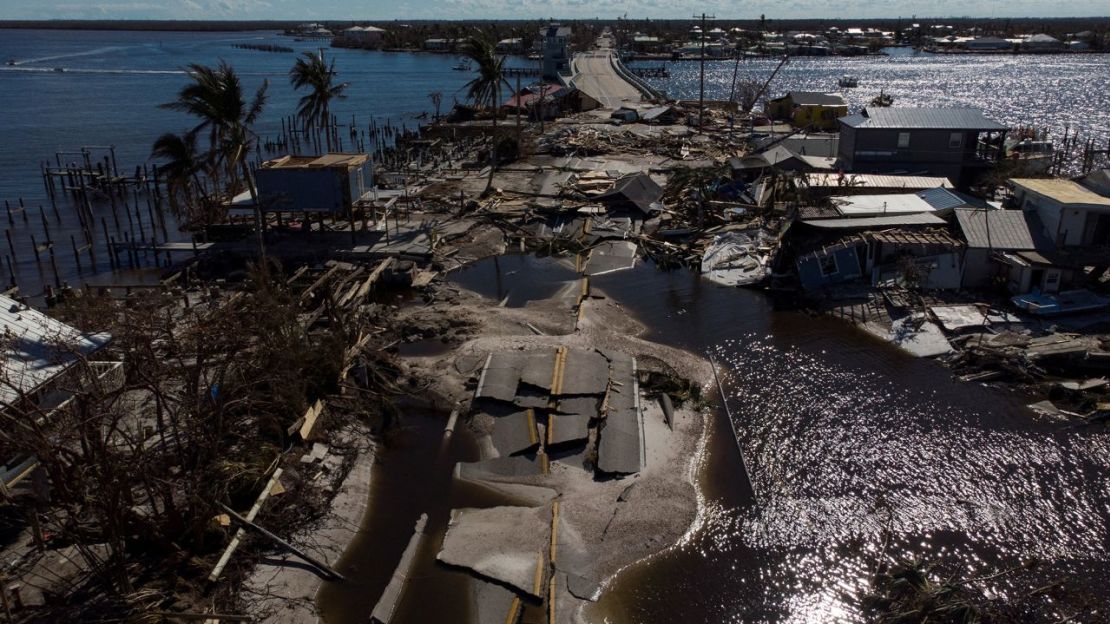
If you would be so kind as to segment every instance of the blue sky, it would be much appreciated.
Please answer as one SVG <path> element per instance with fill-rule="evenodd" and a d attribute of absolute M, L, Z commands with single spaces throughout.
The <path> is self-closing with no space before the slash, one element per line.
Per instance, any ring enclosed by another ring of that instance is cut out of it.
<path fill-rule="evenodd" d="M 762 13 L 771 18 L 816 17 L 934 17 L 957 16 L 995 17 L 1045 16 L 1110 16 L 1110 0 L 876 0 L 431 0 L 4 0 L 0 0 L 0 19 L 45 19 L 52 18 L 97 19 L 319 19 L 353 20 L 490 18 L 507 19 L 614 17 L 688 18 L 695 12 L 708 11 L 722 18 L 756 18 Z"/>

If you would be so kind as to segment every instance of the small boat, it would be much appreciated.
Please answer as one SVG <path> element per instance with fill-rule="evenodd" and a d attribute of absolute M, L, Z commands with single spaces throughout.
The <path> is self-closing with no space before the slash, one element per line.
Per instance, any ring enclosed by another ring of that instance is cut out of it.
<path fill-rule="evenodd" d="M 1013 297 L 1011 301 L 1015 306 L 1032 314 L 1044 317 L 1101 310 L 1110 306 L 1110 299 L 1087 290 L 1078 290 L 1064 291 L 1054 294 L 1040 292 L 1036 290 L 1030 293 Z"/>
<path fill-rule="evenodd" d="M 846 75 L 841 77 L 838 82 L 838 86 L 845 88 L 853 88 L 858 87 L 859 81 L 858 77 L 850 76 Z"/>
<path fill-rule="evenodd" d="M 471 65 L 469 61 L 462 60 L 455 65 L 451 69 L 455 71 L 471 71 Z"/>
<path fill-rule="evenodd" d="M 1015 142 L 1007 142 L 1006 151 L 1007 157 L 1020 164 L 1027 173 L 1045 173 L 1052 165 L 1056 152 L 1053 142 L 1024 138 Z"/>
<path fill-rule="evenodd" d="M 64 68 L 60 67 L 56 67 L 52 69 L 55 72 L 59 72 L 59 73 L 67 71 Z"/>
<path fill-rule="evenodd" d="M 10 59 L 7 61 L 7 65 L 10 66 L 15 66 L 17 63 L 16 59 Z"/>

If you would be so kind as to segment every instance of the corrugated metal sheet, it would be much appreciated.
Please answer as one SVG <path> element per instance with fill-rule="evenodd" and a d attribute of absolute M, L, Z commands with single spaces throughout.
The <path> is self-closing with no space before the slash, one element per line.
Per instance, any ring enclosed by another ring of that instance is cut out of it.
<path fill-rule="evenodd" d="M 944 219 L 930 213 L 911 213 L 909 214 L 900 214 L 877 217 L 843 218 L 809 219 L 801 221 L 806 225 L 824 229 L 859 229 L 919 225 L 941 225 L 945 223 Z"/>
<path fill-rule="evenodd" d="M 1008 127 L 985 117 L 980 110 L 972 108 L 904 108 L 888 107 L 867 109 L 867 116 L 855 115 L 841 118 L 841 122 L 850 127 L 878 129 L 935 129 L 996 131 L 1007 130 Z"/>
<path fill-rule="evenodd" d="M 4 347 L 3 378 L 0 382 L 0 401 L 6 404 L 13 404 L 24 394 L 32 393 L 62 373 L 82 356 L 86 356 L 98 350 L 108 343 L 111 337 L 107 334 L 86 334 L 41 312 L 29 308 L 6 296 L 0 296 L 0 324 L 3 328 Z"/>
<path fill-rule="evenodd" d="M 894 213 L 899 214 L 933 212 L 934 208 L 916 194 L 886 194 L 864 195 L 834 196 L 829 198 L 830 203 L 835 207 L 840 214 L 846 217 L 884 216 Z"/>
<path fill-rule="evenodd" d="M 801 91 L 791 91 L 783 99 L 788 96 L 795 105 L 818 106 L 847 106 L 845 99 L 839 93 L 832 93 Z"/>
<path fill-rule="evenodd" d="M 958 222 L 970 248 L 1022 251 L 1027 250 L 1048 250 L 1054 247 L 1044 235 L 1042 225 L 1033 211 L 959 208 L 955 210 Z"/>
<path fill-rule="evenodd" d="M 911 176 L 868 174 L 811 173 L 806 175 L 806 182 L 809 187 L 827 188 L 835 187 L 922 190 L 932 188 L 954 188 L 948 179 L 943 177 Z"/>

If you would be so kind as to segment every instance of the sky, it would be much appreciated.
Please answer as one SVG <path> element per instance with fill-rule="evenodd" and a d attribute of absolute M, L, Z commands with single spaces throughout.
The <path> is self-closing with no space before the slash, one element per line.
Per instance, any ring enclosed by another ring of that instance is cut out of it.
<path fill-rule="evenodd" d="M 933 17 L 1051 17 L 1110 16 L 1110 0 L 837 0 L 0 0 L 0 19 L 192 19 L 297 20 L 488 19 L 601 18 L 689 18 L 695 13 L 708 12 L 720 18 L 751 19 L 763 14 L 772 19 L 804 18 Z"/>

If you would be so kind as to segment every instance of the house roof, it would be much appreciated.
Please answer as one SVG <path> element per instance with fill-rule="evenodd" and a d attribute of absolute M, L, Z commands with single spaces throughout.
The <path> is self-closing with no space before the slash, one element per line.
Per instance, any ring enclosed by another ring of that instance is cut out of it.
<path fill-rule="evenodd" d="M 369 160 L 369 156 L 365 154 L 330 153 L 320 156 L 306 156 L 288 155 L 261 163 L 261 169 L 306 169 L 329 168 L 349 168 L 361 166 Z"/>
<path fill-rule="evenodd" d="M 88 334 L 33 309 L 27 307 L 8 297 L 0 295 L 0 328 L 2 332 L 4 356 L 0 381 L 0 402 L 7 405 L 17 402 L 21 395 L 31 393 L 62 373 L 81 357 L 89 355 L 106 345 L 112 338 L 107 334 Z"/>
<path fill-rule="evenodd" d="M 952 188 L 952 184 L 947 178 L 941 177 L 911 176 L 868 174 L 810 173 L 806 175 L 806 183 L 809 187 L 820 188 L 873 188 L 919 190 L 942 187 L 947 188 Z"/>
<path fill-rule="evenodd" d="M 921 191 L 915 194 L 931 205 L 936 211 L 945 211 L 964 206 L 971 206 L 985 209 L 992 207 L 984 200 L 977 198 L 945 188 L 934 188 Z"/>
<path fill-rule="evenodd" d="M 870 240 L 877 241 L 882 243 L 912 245 L 938 245 L 950 247 L 963 247 L 964 243 L 951 235 L 943 229 L 911 230 L 897 228 L 889 230 L 869 232 L 864 235 Z"/>
<path fill-rule="evenodd" d="M 866 229 L 921 225 L 925 226 L 934 225 L 945 225 L 945 220 L 931 213 L 907 213 L 873 217 L 818 218 L 802 220 L 801 222 L 806 225 L 823 229 Z"/>
<path fill-rule="evenodd" d="M 1022 188 L 1054 200 L 1062 204 L 1078 204 L 1110 207 L 1110 198 L 1104 197 L 1073 181 L 1064 179 L 1049 179 L 1015 178 L 1009 181 L 1014 187 Z"/>
<path fill-rule="evenodd" d="M 790 91 L 782 99 L 789 97 L 795 105 L 830 106 L 847 106 L 845 99 L 840 94 L 834 93 L 813 92 L 805 91 Z"/>
<path fill-rule="evenodd" d="M 864 114 L 843 117 L 839 120 L 848 127 L 874 129 L 934 129 L 991 131 L 1008 129 L 1008 127 L 985 117 L 980 110 L 972 108 L 917 108 L 877 107 L 864 110 Z"/>
<path fill-rule="evenodd" d="M 603 202 L 623 199 L 632 203 L 644 213 L 649 214 L 656 211 L 661 207 L 659 203 L 663 195 L 663 189 L 645 173 L 637 173 L 622 178 L 616 182 L 612 189 L 594 198 Z"/>
<path fill-rule="evenodd" d="M 785 138 L 770 136 L 756 142 L 759 147 L 772 144 L 780 145 L 799 155 L 823 157 L 836 157 L 839 143 L 839 134 L 819 134 L 797 135 Z"/>
<path fill-rule="evenodd" d="M 530 106 L 538 100 L 553 94 L 564 88 L 560 84 L 544 83 L 537 88 L 533 87 L 523 88 L 519 94 L 515 94 L 507 100 L 502 106 L 512 108 Z"/>
<path fill-rule="evenodd" d="M 1020 251 L 1027 250 L 1044 250 L 1051 249 L 1052 245 L 1044 235 L 1042 225 L 1034 211 L 966 208 L 957 208 L 955 212 L 959 225 L 970 248 L 977 248 Z"/>
<path fill-rule="evenodd" d="M 884 194 L 836 196 L 828 198 L 841 215 L 846 217 L 857 216 L 882 216 L 891 214 L 922 213 L 935 212 L 935 208 L 916 194 L 910 193 Z"/>

